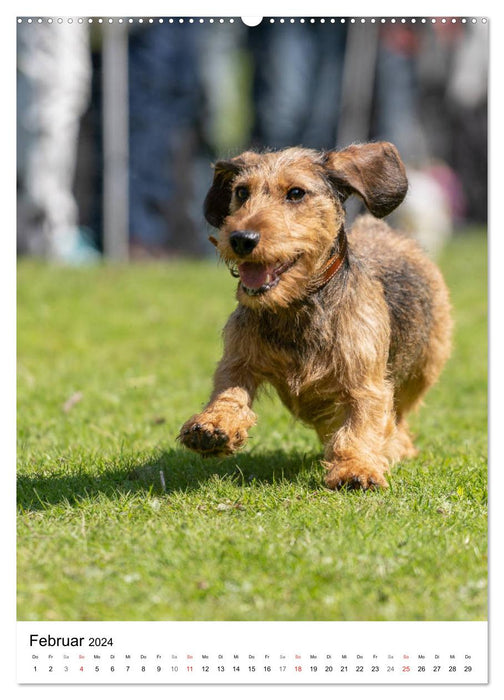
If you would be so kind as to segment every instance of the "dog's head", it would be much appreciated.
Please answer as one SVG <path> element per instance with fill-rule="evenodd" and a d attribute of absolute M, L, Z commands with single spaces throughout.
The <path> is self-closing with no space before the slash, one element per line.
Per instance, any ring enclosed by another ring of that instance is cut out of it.
<path fill-rule="evenodd" d="M 386 216 L 402 202 L 407 190 L 405 170 L 396 148 L 390 143 L 383 142 L 349 146 L 345 150 L 326 152 L 297 148 L 265 153 L 246 152 L 235 158 L 216 163 L 213 183 L 205 199 L 204 211 L 207 221 L 219 230 L 218 239 L 213 239 L 221 257 L 240 278 L 237 295 L 241 303 L 253 308 L 287 306 L 307 293 L 326 265 L 338 234 L 344 222 L 343 201 L 353 193 L 361 197 L 369 211 L 377 217 Z"/>

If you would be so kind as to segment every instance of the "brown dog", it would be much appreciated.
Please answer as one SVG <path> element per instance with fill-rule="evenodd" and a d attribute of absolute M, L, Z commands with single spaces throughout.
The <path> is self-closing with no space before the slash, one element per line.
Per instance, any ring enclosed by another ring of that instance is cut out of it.
<path fill-rule="evenodd" d="M 261 154 L 250 152 L 216 164 L 213 183 L 205 201 L 205 218 L 220 231 L 218 240 L 211 237 L 219 253 L 239 280 L 237 292 L 238 305 L 224 329 L 224 353 L 214 376 L 214 390 L 206 407 L 183 425 L 178 439 L 186 446 L 204 455 L 228 455 L 243 445 L 256 419 L 251 407 L 259 386 L 266 381 L 274 386 L 284 404 L 298 418 L 315 429 L 325 448 L 326 482 L 330 488 L 387 486 L 385 475 L 393 462 L 416 454 L 404 417 L 436 380 L 450 352 L 451 323 L 449 297 L 440 272 L 412 240 L 394 232 L 380 219 L 400 204 L 408 190 L 405 170 L 395 146 L 388 143 L 354 145 L 336 153 L 294 148 Z M 360 196 L 371 213 L 357 219 L 347 240 L 343 202 L 351 193 Z"/>

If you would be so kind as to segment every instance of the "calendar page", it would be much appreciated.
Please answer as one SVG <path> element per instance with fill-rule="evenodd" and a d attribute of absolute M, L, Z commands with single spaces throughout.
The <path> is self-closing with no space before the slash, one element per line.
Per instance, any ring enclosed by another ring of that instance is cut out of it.
<path fill-rule="evenodd" d="M 73 685 L 476 685 L 488 684 L 487 429 L 487 265 L 489 17 L 477 12 L 458 16 L 355 14 L 346 6 L 312 14 L 211 14 L 144 14 L 140 6 L 129 14 L 20 14 L 15 18 L 17 126 L 17 681 L 19 687 Z"/>

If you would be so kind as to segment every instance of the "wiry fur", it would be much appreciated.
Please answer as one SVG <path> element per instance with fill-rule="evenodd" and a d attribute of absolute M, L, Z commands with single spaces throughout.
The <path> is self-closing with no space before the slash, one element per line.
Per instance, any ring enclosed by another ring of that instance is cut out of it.
<path fill-rule="evenodd" d="M 265 293 L 251 297 L 239 282 L 237 292 L 238 305 L 224 328 L 224 353 L 214 376 L 214 390 L 205 409 L 185 423 L 178 437 L 184 445 L 206 455 L 227 455 L 243 445 L 256 419 L 251 407 L 258 388 L 266 382 L 274 386 L 283 402 L 294 415 L 315 429 L 323 444 L 328 487 L 386 487 L 385 474 L 393 462 L 415 454 L 405 417 L 436 380 L 450 352 L 451 319 L 448 292 L 438 269 L 411 239 L 392 231 L 387 224 L 369 215 L 357 219 L 348 239 L 348 251 L 337 275 L 324 284 L 323 269 L 331 255 L 344 249 L 344 198 L 355 192 L 374 215 L 385 216 L 401 202 L 408 188 L 404 168 L 395 147 L 386 143 L 355 145 L 339 152 L 322 153 L 301 148 L 262 154 L 247 152 L 235 159 L 216 163 L 214 181 L 205 201 L 206 218 L 220 229 L 216 243 L 219 254 L 232 268 L 244 261 L 270 265 L 292 261 L 294 265 L 281 275 L 278 284 Z M 229 242 L 231 233 L 244 230 L 260 233 L 259 245 L 247 256 L 237 256 Z M 290 202 L 285 195 L 293 186 L 307 192 L 300 201 Z M 236 190 L 245 186 L 250 194 L 245 202 L 237 201 Z"/>

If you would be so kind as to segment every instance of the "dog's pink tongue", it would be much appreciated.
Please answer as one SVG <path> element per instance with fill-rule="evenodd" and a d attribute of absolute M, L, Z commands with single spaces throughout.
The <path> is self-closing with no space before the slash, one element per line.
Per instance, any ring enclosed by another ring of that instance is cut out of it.
<path fill-rule="evenodd" d="M 268 276 L 271 271 L 269 267 L 265 265 L 257 263 L 246 262 L 239 265 L 238 269 L 241 281 L 244 286 L 250 289 L 258 289 L 268 282 Z"/>

